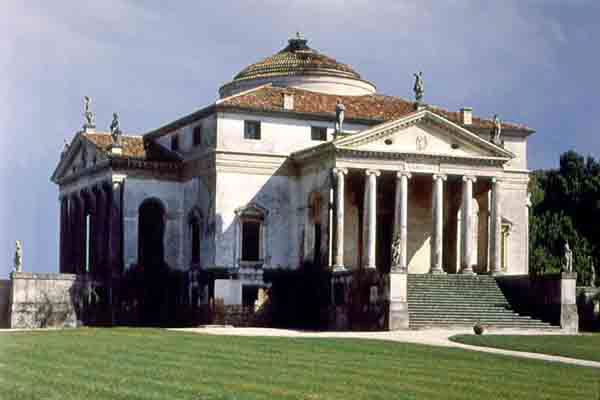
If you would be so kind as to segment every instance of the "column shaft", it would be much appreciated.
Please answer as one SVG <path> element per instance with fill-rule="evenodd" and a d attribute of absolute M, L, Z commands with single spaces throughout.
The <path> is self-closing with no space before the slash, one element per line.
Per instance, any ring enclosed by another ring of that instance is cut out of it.
<path fill-rule="evenodd" d="M 376 186 L 376 179 L 380 174 L 380 172 L 376 170 L 367 170 L 366 173 L 365 208 L 366 207 L 365 213 L 367 222 L 366 260 L 365 268 L 370 269 L 376 269 L 376 224 L 377 220 L 376 215 L 376 197 L 377 193 Z"/>
<path fill-rule="evenodd" d="M 442 264 L 443 260 L 443 183 L 446 178 L 444 175 L 436 175 L 433 175 L 432 208 L 432 221 L 433 225 L 431 247 L 431 268 L 430 272 L 433 274 L 440 274 L 444 273 Z"/>
<path fill-rule="evenodd" d="M 491 184 L 491 206 L 490 229 L 490 273 L 493 274 L 501 274 L 501 214 L 500 191 L 500 182 L 495 178 L 493 178 Z"/>
<path fill-rule="evenodd" d="M 407 172 L 398 172 L 396 182 L 395 205 L 395 212 L 394 231 L 392 247 L 392 270 L 405 273 L 407 270 L 407 224 L 408 202 L 408 179 L 412 176 Z"/>
<path fill-rule="evenodd" d="M 463 176 L 463 187 L 461 233 L 461 274 L 474 274 L 473 269 L 473 262 L 472 258 L 473 252 L 473 234 L 472 230 L 473 226 L 473 184 L 476 180 L 476 178 L 471 176 Z"/>
<path fill-rule="evenodd" d="M 335 201 L 335 248 L 334 271 L 341 271 L 345 269 L 344 264 L 344 198 L 345 188 L 344 179 L 348 171 L 344 168 L 334 168 L 333 171 L 336 180 Z"/>
<path fill-rule="evenodd" d="M 108 206 L 108 215 L 109 223 L 108 232 L 109 260 L 110 272 L 113 276 L 117 276 L 121 274 L 123 261 L 122 258 L 122 231 L 123 227 L 122 212 L 122 198 L 123 182 L 119 181 L 114 181 L 109 193 Z"/>

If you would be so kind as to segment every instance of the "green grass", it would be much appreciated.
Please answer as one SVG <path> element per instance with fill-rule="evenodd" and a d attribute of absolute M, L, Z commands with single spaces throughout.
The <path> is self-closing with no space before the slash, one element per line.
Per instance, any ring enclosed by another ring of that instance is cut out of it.
<path fill-rule="evenodd" d="M 458 335 L 449 339 L 453 341 L 470 345 L 491 347 L 512 350 L 539 353 L 569 357 L 600 362 L 600 333 L 574 336 L 550 335 L 531 336 L 521 335 Z"/>
<path fill-rule="evenodd" d="M 7 399 L 324 399 L 559 399 L 600 399 L 600 370 L 533 360 L 528 360 L 448 348 L 388 342 L 345 339 L 310 339 L 210 336 L 150 329 L 85 329 L 0 334 L 0 398 Z"/>

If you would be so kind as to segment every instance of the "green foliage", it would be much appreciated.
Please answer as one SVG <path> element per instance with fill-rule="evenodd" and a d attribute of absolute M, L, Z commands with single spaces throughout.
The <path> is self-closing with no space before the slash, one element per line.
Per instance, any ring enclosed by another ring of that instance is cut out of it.
<path fill-rule="evenodd" d="M 569 151 L 561 155 L 559 169 L 555 170 L 536 171 L 532 174 L 529 189 L 531 196 L 530 231 L 530 272 L 534 275 L 551 272 L 560 272 L 564 257 L 564 244 L 567 240 L 574 254 L 573 267 L 578 273 L 579 284 L 587 283 L 591 274 L 590 267 L 593 261 L 597 272 L 600 258 L 600 162 L 591 157 L 585 158 L 574 151 Z"/>

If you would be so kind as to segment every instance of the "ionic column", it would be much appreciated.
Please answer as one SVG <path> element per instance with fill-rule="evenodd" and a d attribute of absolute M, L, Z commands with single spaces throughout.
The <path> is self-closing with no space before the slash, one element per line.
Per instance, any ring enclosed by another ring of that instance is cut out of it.
<path fill-rule="evenodd" d="M 109 231 L 108 235 L 109 247 L 109 263 L 112 276 L 119 276 L 122 271 L 123 258 L 122 253 L 123 229 L 122 206 L 123 186 L 124 178 L 117 176 L 113 176 L 112 185 L 110 192 L 109 190 L 108 209 Z"/>
<path fill-rule="evenodd" d="M 363 266 L 368 269 L 376 269 L 376 193 L 377 195 L 376 186 L 376 179 L 381 173 L 377 170 L 369 170 L 371 169 L 365 171 L 366 175 L 365 202 L 365 211 L 367 226 L 366 257 L 366 264 Z"/>
<path fill-rule="evenodd" d="M 334 271 L 341 271 L 345 270 L 344 263 L 344 200 L 345 186 L 344 184 L 345 176 L 348 172 L 348 170 L 344 168 L 334 168 L 333 173 L 335 177 L 336 184 L 335 193 L 335 240 L 336 238 L 335 246 Z"/>
<path fill-rule="evenodd" d="M 408 180 L 412 175 L 408 172 L 403 171 L 397 172 L 396 179 L 395 205 L 394 212 L 395 217 L 393 229 L 394 229 L 392 248 L 392 271 L 406 273 L 407 271 L 407 223 L 408 201 Z"/>
<path fill-rule="evenodd" d="M 492 178 L 491 183 L 491 205 L 490 228 L 490 273 L 493 275 L 501 274 L 501 214 L 500 191 L 500 183 L 497 178 Z"/>
<path fill-rule="evenodd" d="M 61 196 L 60 200 L 61 204 L 60 217 L 60 269 L 59 269 L 61 273 L 68 273 L 68 265 L 69 263 L 68 258 L 68 254 L 70 246 L 68 242 L 69 242 L 69 232 L 68 209 L 68 200 L 66 196 Z"/>
<path fill-rule="evenodd" d="M 431 247 L 431 274 L 444 274 L 442 263 L 443 257 L 443 183 L 446 179 L 445 175 L 434 174 L 433 177 L 432 204 L 432 221 L 433 225 Z"/>
<path fill-rule="evenodd" d="M 461 274 L 474 274 L 472 267 L 473 263 L 472 257 L 473 253 L 473 234 L 472 230 L 473 224 L 473 183 L 477 179 L 473 176 L 463 176 L 462 214 L 461 229 Z"/>

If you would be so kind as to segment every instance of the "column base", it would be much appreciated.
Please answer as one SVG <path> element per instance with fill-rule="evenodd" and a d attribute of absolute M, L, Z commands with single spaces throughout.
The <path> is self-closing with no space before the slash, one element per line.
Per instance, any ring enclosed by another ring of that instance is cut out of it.
<path fill-rule="evenodd" d="M 431 269 L 429 273 L 429 274 L 434 275 L 446 275 L 447 273 L 442 269 Z"/>
<path fill-rule="evenodd" d="M 374 265 L 365 265 L 364 264 L 363 269 L 370 270 L 375 270 L 378 268 Z"/>
<path fill-rule="evenodd" d="M 390 270 L 390 273 L 404 273 L 404 274 L 408 273 L 408 271 L 406 267 L 394 266 L 392 266 Z"/>
<path fill-rule="evenodd" d="M 335 273 L 345 272 L 348 270 L 342 265 L 336 265 L 334 266 L 333 267 L 332 272 Z"/>
<path fill-rule="evenodd" d="M 464 275 L 476 275 L 472 268 L 469 268 L 463 267 L 459 273 L 459 274 Z"/>
<path fill-rule="evenodd" d="M 501 276 L 505 274 L 503 271 L 491 271 L 487 273 L 489 274 L 487 275 L 494 276 Z"/>

